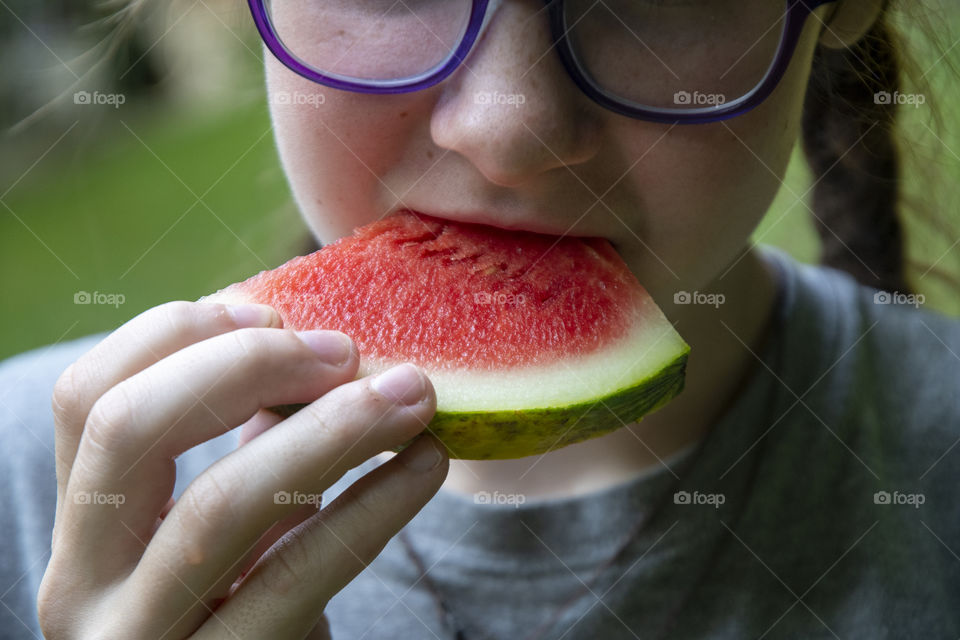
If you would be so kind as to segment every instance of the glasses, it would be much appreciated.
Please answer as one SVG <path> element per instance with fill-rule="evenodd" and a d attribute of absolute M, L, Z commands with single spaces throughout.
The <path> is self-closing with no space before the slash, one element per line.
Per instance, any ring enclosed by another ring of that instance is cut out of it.
<path fill-rule="evenodd" d="M 837 0 L 545 0 L 553 46 L 574 83 L 595 102 L 619 114 L 643 120 L 678 124 L 705 123 L 728 119 L 755 108 L 771 94 L 784 75 L 808 17 L 817 7 Z M 464 62 L 502 0 L 248 0 L 258 31 L 271 53 L 289 69 L 316 83 L 341 90 L 377 94 L 407 93 L 431 87 L 445 79 Z"/>

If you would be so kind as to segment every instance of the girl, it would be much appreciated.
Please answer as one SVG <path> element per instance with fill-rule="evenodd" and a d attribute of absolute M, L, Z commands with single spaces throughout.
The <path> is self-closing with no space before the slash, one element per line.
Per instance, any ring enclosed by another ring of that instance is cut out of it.
<path fill-rule="evenodd" d="M 88 638 L 854 638 L 957 637 L 960 629 L 960 513 L 957 508 L 960 332 L 956 320 L 888 301 L 915 300 L 906 284 L 898 209 L 898 164 L 891 132 L 901 87 L 888 3 L 881 0 L 617 0 L 253 1 L 250 7 L 266 45 L 267 87 L 281 160 L 305 221 L 321 244 L 401 208 L 512 229 L 608 238 L 691 346 L 686 390 L 664 409 L 615 433 L 533 458 L 485 462 L 453 460 L 425 428 L 436 407 L 431 381 L 410 363 L 355 382 L 359 353 L 342 333 L 285 331 L 272 308 L 172 302 L 136 317 L 109 335 L 11 359 L 2 370 L 8 464 L 4 495 L 9 559 L 3 566 L 9 637 Z M 812 209 L 824 239 L 824 266 L 810 267 L 748 239 L 774 197 L 798 137 L 817 176 Z M 286 421 L 262 408 L 290 402 L 313 402 Z M 382 452 L 422 432 L 416 444 L 395 457 Z M 222 434 L 242 425 L 238 449 Z M 39 412 L 52 388 L 53 416 Z M 704 291 L 723 304 L 696 304 Z M 281 492 L 309 498 L 292 504 Z"/>

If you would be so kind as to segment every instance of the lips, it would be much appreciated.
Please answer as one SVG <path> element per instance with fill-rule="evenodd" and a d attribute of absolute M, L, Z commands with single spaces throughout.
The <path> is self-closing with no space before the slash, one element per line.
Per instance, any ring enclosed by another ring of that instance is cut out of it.
<path fill-rule="evenodd" d="M 483 225 L 509 231 L 528 232 L 554 236 L 591 237 L 586 234 L 580 234 L 572 232 L 569 224 L 565 227 L 540 223 L 532 217 L 517 221 L 506 221 L 502 219 L 493 217 L 486 213 L 474 212 L 429 212 L 411 208 L 404 209 L 416 214 L 439 219 L 449 220 L 461 223 Z"/>

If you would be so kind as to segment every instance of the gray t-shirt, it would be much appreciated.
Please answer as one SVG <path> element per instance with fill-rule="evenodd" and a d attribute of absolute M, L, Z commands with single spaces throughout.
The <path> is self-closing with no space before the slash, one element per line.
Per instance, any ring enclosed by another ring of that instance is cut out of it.
<path fill-rule="evenodd" d="M 713 638 L 856 638 L 960 638 L 960 339 L 960 322 L 926 310 L 875 302 L 874 293 L 838 271 L 798 263 L 780 250 L 763 246 L 764 254 L 782 269 L 781 293 L 774 325 L 744 388 L 703 441 L 628 482 L 586 495 L 520 504 L 484 503 L 442 489 L 404 530 L 429 572 L 429 582 L 450 608 L 452 622 L 469 639 L 522 639 L 540 627 L 544 638 Z M 19 355 L 0 364 L 0 498 L 3 551 L 0 555 L 0 638 L 40 638 L 34 599 L 47 561 L 56 500 L 51 389 L 61 370 L 104 336 L 99 335 Z M 335 640 L 455 638 L 427 585 L 396 535 L 377 559 L 329 603 L 327 612 Z M 176 496 L 212 462 L 235 448 L 236 435 L 230 432 L 179 457 Z M 378 463 L 371 460 L 345 475 L 324 497 L 325 503 Z"/>

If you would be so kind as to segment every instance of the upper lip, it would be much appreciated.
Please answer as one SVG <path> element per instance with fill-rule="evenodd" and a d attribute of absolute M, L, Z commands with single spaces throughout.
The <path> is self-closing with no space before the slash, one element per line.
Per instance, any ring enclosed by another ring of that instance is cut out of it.
<path fill-rule="evenodd" d="M 542 224 L 531 218 L 525 218 L 521 220 L 505 220 L 491 216 L 485 213 L 467 212 L 453 212 L 449 211 L 439 212 L 427 211 L 410 207 L 407 210 L 437 218 L 472 224 L 480 224 L 512 231 L 523 231 L 558 236 L 584 237 L 584 234 L 573 233 L 570 226 L 559 228 L 555 225 Z"/>

